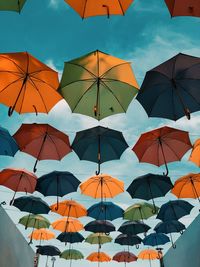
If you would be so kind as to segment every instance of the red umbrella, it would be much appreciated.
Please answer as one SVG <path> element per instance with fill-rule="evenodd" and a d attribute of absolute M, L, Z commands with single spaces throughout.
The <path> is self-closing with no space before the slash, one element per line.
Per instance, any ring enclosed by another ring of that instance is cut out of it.
<path fill-rule="evenodd" d="M 27 171 L 24 169 L 11 169 L 7 168 L 9 169 L 5 169 L 0 172 L 0 185 L 4 186 L 11 189 L 15 192 L 13 197 L 10 203 L 11 205 L 13 202 L 17 191 L 18 192 L 26 192 L 33 193 L 35 190 L 36 185 L 37 181 L 37 177 L 32 173 Z"/>
<path fill-rule="evenodd" d="M 113 256 L 113 260 L 119 262 L 123 262 L 125 263 L 125 267 L 127 262 L 129 263 L 132 262 L 137 261 L 137 256 L 136 256 L 132 253 L 124 251 L 123 251 L 121 252 L 120 252 L 116 254 Z"/>
<path fill-rule="evenodd" d="M 199 0 L 165 0 L 167 6 L 170 12 L 172 17 L 179 16 L 189 16 L 200 17 L 200 11 L 199 4 Z"/>
<path fill-rule="evenodd" d="M 167 172 L 166 175 L 168 175 L 168 170 L 167 163 L 176 161 L 180 161 L 183 156 L 188 150 L 192 148 L 192 145 L 190 141 L 188 132 L 173 128 L 165 126 L 142 134 L 135 145 L 132 149 L 137 156 L 140 162 L 144 162 L 152 164 L 158 166 L 165 164 Z"/>
<path fill-rule="evenodd" d="M 66 155 L 72 151 L 70 145 L 68 136 L 55 128 L 47 124 L 39 124 L 33 123 L 35 124 L 22 124 L 19 130 L 13 136 L 17 142 L 18 146 L 19 146 L 20 150 L 31 155 L 37 159 L 34 166 L 34 172 L 36 172 L 36 166 L 38 161 L 47 159 L 56 160 L 60 160 Z"/>

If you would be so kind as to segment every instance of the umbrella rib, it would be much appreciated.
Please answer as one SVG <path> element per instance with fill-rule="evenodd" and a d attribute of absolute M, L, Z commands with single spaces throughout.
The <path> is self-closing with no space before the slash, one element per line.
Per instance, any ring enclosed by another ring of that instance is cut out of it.
<path fill-rule="evenodd" d="M 94 83 L 95 81 L 96 83 L 96 79 L 92 78 L 88 78 L 90 79 L 84 79 L 72 81 L 73 82 L 68 83 L 61 88 L 61 89 L 75 83 L 82 82 L 84 82 L 89 81 Z"/>
<path fill-rule="evenodd" d="M 19 110 L 19 114 L 21 114 L 22 106 L 23 108 L 23 103 L 24 101 L 27 88 L 26 87 L 26 83 L 25 83 L 22 89 L 23 95 L 21 103 L 21 106 Z"/>
<path fill-rule="evenodd" d="M 54 145 L 58 156 L 60 161 L 62 158 L 59 154 L 57 147 L 53 139 L 50 134 L 47 133 L 47 137 L 49 137 L 51 141 Z"/>
<path fill-rule="evenodd" d="M 100 76 L 101 79 L 105 77 L 105 75 L 113 69 L 118 67 L 124 65 L 128 64 L 130 67 L 130 63 L 128 62 L 124 62 L 122 63 L 121 63 L 112 67 L 105 72 Z"/>
<path fill-rule="evenodd" d="M 31 80 L 32 83 L 35 83 L 33 82 L 33 79 L 38 80 L 39 82 L 43 83 L 49 86 L 49 87 L 51 87 L 53 90 L 58 91 L 53 86 L 45 81 L 37 77 L 31 75 L 29 75 L 29 78 Z M 32 79 L 32 78 L 34 78 Z"/>
<path fill-rule="evenodd" d="M 105 184 L 107 188 L 110 193 L 111 198 L 113 198 L 113 195 L 107 183 L 105 181 L 104 184 Z"/>
<path fill-rule="evenodd" d="M 187 183 L 188 182 L 187 179 L 185 183 L 183 183 L 183 184 L 179 193 L 178 199 L 179 198 L 180 198 L 181 193 L 184 187 Z"/>
<path fill-rule="evenodd" d="M 199 106 L 200 104 L 196 99 L 195 99 L 193 95 L 188 92 L 183 86 L 179 84 L 179 85 L 182 89 L 184 91 L 190 96 L 191 96 L 192 99 L 193 97 L 194 102 L 196 102 Z"/>
<path fill-rule="evenodd" d="M 194 66 L 200 65 L 200 63 L 195 63 L 195 64 L 189 67 L 184 69 L 183 71 L 179 73 L 179 75 L 185 72 L 191 68 L 196 67 Z M 188 79 L 188 78 L 187 77 L 187 79 Z M 179 80 L 180 80 L 180 79 L 179 78 Z M 194 80 L 195 80 L 195 79 L 194 78 Z"/>
<path fill-rule="evenodd" d="M 90 76 L 93 76 L 96 80 L 97 76 L 95 74 L 83 66 L 76 63 L 68 62 L 66 63 L 69 64 L 77 66 L 84 69 L 86 71 L 90 74 L 92 75 Z"/>
<path fill-rule="evenodd" d="M 0 55 L 0 59 L 3 58 L 12 62 L 24 75 L 25 71 L 17 64 L 16 63 L 16 62 L 10 58 L 6 57 L 7 56 Z"/>
<path fill-rule="evenodd" d="M 116 79 L 110 78 L 102 78 L 102 81 L 105 82 L 110 82 L 108 81 L 112 82 L 117 81 L 115 82 L 123 83 L 123 84 L 131 86 L 137 89 L 138 89 L 138 88 L 134 86 L 129 83 Z"/>
<path fill-rule="evenodd" d="M 172 148 L 173 147 L 170 147 L 166 141 L 165 142 L 163 138 L 162 140 L 162 144 L 163 143 L 168 147 L 169 147 L 170 150 L 175 154 L 179 161 L 181 160 L 181 159 Z M 178 140 L 177 139 L 177 141 L 178 141 Z"/>
<path fill-rule="evenodd" d="M 20 78 L 14 81 L 6 86 L 1 90 L 0 89 L 0 94 L 7 89 L 8 89 L 8 87 L 19 81 L 23 79 L 21 76 Z"/>

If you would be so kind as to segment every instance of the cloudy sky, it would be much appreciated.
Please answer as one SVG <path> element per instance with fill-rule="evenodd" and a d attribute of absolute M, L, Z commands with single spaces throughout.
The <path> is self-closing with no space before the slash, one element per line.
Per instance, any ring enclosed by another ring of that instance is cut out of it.
<path fill-rule="evenodd" d="M 0 40 L 0 53 L 27 51 L 59 72 L 61 77 L 64 62 L 80 56 L 97 49 L 132 62 L 133 70 L 140 85 L 146 72 L 150 69 L 180 52 L 200 57 L 199 40 L 199 33 L 200 19 L 188 17 L 171 18 L 163 0 L 135 0 L 124 17 L 118 16 L 109 18 L 103 17 L 90 18 L 83 20 L 62 0 L 28 0 L 21 14 L 10 12 L 2 12 L 0 16 L 1 29 Z M 168 125 L 190 131 L 192 142 L 199 137 L 200 118 L 198 113 L 192 114 L 192 120 L 188 121 L 184 118 L 175 123 L 170 121 L 153 118 L 149 119 L 140 104 L 135 100 L 131 104 L 126 114 L 121 114 L 102 120 L 100 124 L 107 127 L 122 131 L 130 147 L 134 145 L 141 133 L 164 125 Z M 23 123 L 43 122 L 48 123 L 69 135 L 71 143 L 76 132 L 88 128 L 98 125 L 98 122 L 91 118 L 84 116 L 72 114 L 66 102 L 62 100 L 52 110 L 48 115 L 19 115 L 15 113 L 10 119 L 7 115 L 7 107 L 0 105 L 0 112 L 1 125 L 9 130 L 12 135 Z M 148 164 L 139 164 L 137 158 L 129 147 L 125 152 L 120 161 L 109 162 L 102 165 L 102 171 L 125 181 L 126 189 L 135 177 L 149 172 L 162 173 L 165 167 L 158 168 Z M 39 162 L 37 173 L 38 177 L 54 170 L 64 170 L 72 172 L 82 181 L 93 175 L 96 169 L 96 164 L 79 160 L 75 153 L 71 153 L 60 162 L 47 161 Z M 34 157 L 18 152 L 14 158 L 1 157 L 0 164 L 1 169 L 8 167 L 25 168 L 31 171 L 34 164 Z M 188 161 L 188 152 L 181 163 L 169 163 L 170 175 L 172 181 L 189 172 L 199 172 L 198 168 Z M 21 213 L 16 209 L 7 205 L 5 208 L 23 234 L 26 239 L 31 230 L 24 231 L 23 227 L 19 225 L 18 220 L 26 213 Z M 136 200 L 132 200 L 128 194 L 124 193 L 112 200 L 124 208 L 136 202 Z M 96 202 L 88 197 L 81 196 L 79 192 L 69 196 L 88 207 Z M 106 245 L 101 249 L 112 256 L 117 252 L 124 249 L 118 245 Z M 97 249 L 97 247 L 79 243 L 76 248 L 81 250 L 85 256 Z M 4 187 L 0 187 L 1 201 L 5 200 L 9 203 L 13 193 Z M 191 215 L 181 220 L 187 225 L 196 217 L 197 207 Z M 156 204 L 160 206 L 169 199 L 174 197 L 170 193 L 165 198 L 157 199 Z M 59 247 L 61 251 L 66 247 L 55 240 L 48 242 Z M 46 217 L 52 222 L 60 216 L 52 213 Z M 155 226 L 158 221 L 153 218 L 146 222 L 151 226 Z M 57 266 L 67 266 L 67 262 L 57 259 Z M 139 260 L 134 266 L 138 267 L 147 266 Z M 55 198 L 50 197 L 45 200 L 50 204 L 55 202 Z M 95 266 L 95 265 L 82 260 L 83 265 Z M 116 219 L 115 223 L 118 228 L 122 221 Z M 44 260 L 42 256 L 40 266 L 44 266 Z M 137 255 L 140 250 L 132 249 Z M 82 219 L 83 224 L 89 219 Z M 115 266 L 112 261 L 108 266 Z M 116 237 L 119 233 L 115 233 L 112 237 Z M 72 266 L 78 266 L 78 261 Z M 190 203 L 197 204 L 194 200 Z M 170 247 L 166 246 L 165 252 Z M 153 266 L 159 266 L 155 262 Z"/>

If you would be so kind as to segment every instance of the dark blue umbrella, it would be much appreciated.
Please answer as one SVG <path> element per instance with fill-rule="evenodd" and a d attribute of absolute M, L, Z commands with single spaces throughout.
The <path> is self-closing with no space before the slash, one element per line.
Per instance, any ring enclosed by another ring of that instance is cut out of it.
<path fill-rule="evenodd" d="M 170 242 L 170 240 L 168 236 L 162 233 L 153 233 L 151 234 L 150 234 L 143 239 L 143 244 L 146 245 L 150 246 L 154 246 L 158 247 L 159 245 L 163 245 L 169 242 Z"/>
<path fill-rule="evenodd" d="M 173 188 L 173 184 L 168 176 L 149 173 L 147 174 L 139 177 L 133 180 L 132 182 L 127 189 L 127 191 L 131 196 L 133 198 L 137 198 L 141 199 L 148 200 L 152 199 L 154 207 L 154 211 L 156 214 L 157 209 L 155 205 L 154 198 L 156 198 L 164 196 Z"/>
<path fill-rule="evenodd" d="M 115 226 L 111 223 L 109 221 L 101 220 L 94 220 L 96 221 L 92 221 L 85 225 L 85 227 L 84 227 L 86 231 L 90 231 L 94 233 L 109 233 L 113 231 L 115 231 Z"/>
<path fill-rule="evenodd" d="M 57 205 L 58 203 L 58 199 L 59 195 L 61 197 L 72 192 L 76 192 L 80 182 L 72 173 L 65 171 L 53 171 L 53 172 L 46 174 L 42 176 L 37 180 L 36 191 L 40 192 L 41 193 L 45 196 L 57 196 Z"/>
<path fill-rule="evenodd" d="M 15 140 L 10 134 L 7 129 L 0 127 L 0 155 L 10 156 L 14 156 L 19 149 L 19 148 Z"/>
<path fill-rule="evenodd" d="M 142 240 L 139 236 L 135 235 L 119 234 L 121 235 L 119 235 L 116 237 L 114 242 L 119 244 L 122 245 L 132 246 L 136 245 L 137 249 L 138 247 L 138 245 L 141 244 Z"/>
<path fill-rule="evenodd" d="M 73 244 L 71 243 L 77 243 L 81 242 L 85 239 L 80 233 L 76 232 L 64 232 L 62 233 L 56 238 L 62 242 Z"/>
<path fill-rule="evenodd" d="M 141 104 L 143 106 L 149 117 L 156 117 L 167 118 L 175 121 L 185 115 L 190 120 L 190 113 L 200 110 L 200 96 L 199 92 L 200 82 L 200 71 L 199 73 L 200 58 L 187 55 L 179 53 L 175 56 L 151 70 L 147 72 L 144 80 L 138 94 L 136 98 Z"/>
<path fill-rule="evenodd" d="M 163 221 L 177 220 L 186 215 L 190 214 L 191 211 L 194 206 L 184 200 L 172 200 L 174 201 L 169 201 L 161 206 L 160 210 L 157 216 L 157 219 L 159 219 Z"/>
<path fill-rule="evenodd" d="M 33 196 L 23 196 L 14 200 L 13 205 L 22 211 L 28 212 L 34 214 L 48 214 L 50 210 L 50 209 L 47 203 L 42 200 L 41 198 Z"/>
<path fill-rule="evenodd" d="M 115 204 L 111 202 L 102 202 L 104 201 L 100 202 L 91 206 L 87 211 L 88 211 L 88 216 L 89 216 L 97 220 L 109 220 L 111 221 L 121 217 L 123 217 L 124 210 L 122 208 Z"/>
<path fill-rule="evenodd" d="M 149 226 L 141 221 L 127 221 L 123 223 L 118 230 L 119 231 L 124 234 L 132 235 L 136 235 L 142 233 L 146 233 L 150 228 Z"/>
<path fill-rule="evenodd" d="M 111 129 L 100 126 L 81 131 L 76 133 L 76 136 L 72 144 L 72 148 L 78 156 L 80 160 L 85 160 L 98 163 L 98 172 L 95 173 L 100 174 L 100 164 L 104 162 L 112 160 L 119 159 L 124 151 L 129 147 L 125 140 L 122 133 Z"/>
<path fill-rule="evenodd" d="M 44 246 L 36 246 L 37 248 L 36 254 L 37 253 L 41 255 L 45 255 L 47 256 L 46 265 L 44 266 L 47 266 L 48 262 L 48 257 L 51 256 L 51 257 L 55 256 L 59 256 L 61 253 L 61 251 L 56 247 L 51 245 L 48 245 Z"/>

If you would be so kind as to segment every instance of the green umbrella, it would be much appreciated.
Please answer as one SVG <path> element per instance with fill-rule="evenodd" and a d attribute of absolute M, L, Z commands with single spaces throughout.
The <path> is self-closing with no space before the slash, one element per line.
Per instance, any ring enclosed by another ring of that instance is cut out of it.
<path fill-rule="evenodd" d="M 108 116 L 120 113 L 125 113 L 134 96 L 137 94 L 139 87 L 135 78 L 130 62 L 117 58 L 97 50 L 88 54 L 65 63 L 64 69 L 60 85 L 59 91 L 71 108 L 72 112 L 86 115 L 94 118 L 100 120 Z"/>
<path fill-rule="evenodd" d="M 0 10 L 5 11 L 15 11 L 20 13 L 20 12 L 24 5 L 26 1 L 27 0 L 0 0 Z"/>
<path fill-rule="evenodd" d="M 80 260 L 84 258 L 84 256 L 80 251 L 73 249 L 68 249 L 64 251 L 60 254 L 60 258 L 62 258 L 66 260 L 70 260 L 70 267 L 72 263 L 72 260 Z"/>
<path fill-rule="evenodd" d="M 97 244 L 102 245 L 100 244 L 108 243 L 112 241 L 112 238 L 104 233 L 93 233 L 89 235 L 85 240 L 85 242 L 92 244 Z"/>
<path fill-rule="evenodd" d="M 125 210 L 124 215 L 124 219 L 131 220 L 131 221 L 140 220 L 148 219 L 149 217 L 153 216 L 158 213 L 159 209 L 158 207 L 154 207 L 152 204 L 145 202 L 140 202 L 133 205 L 132 205 Z"/>

